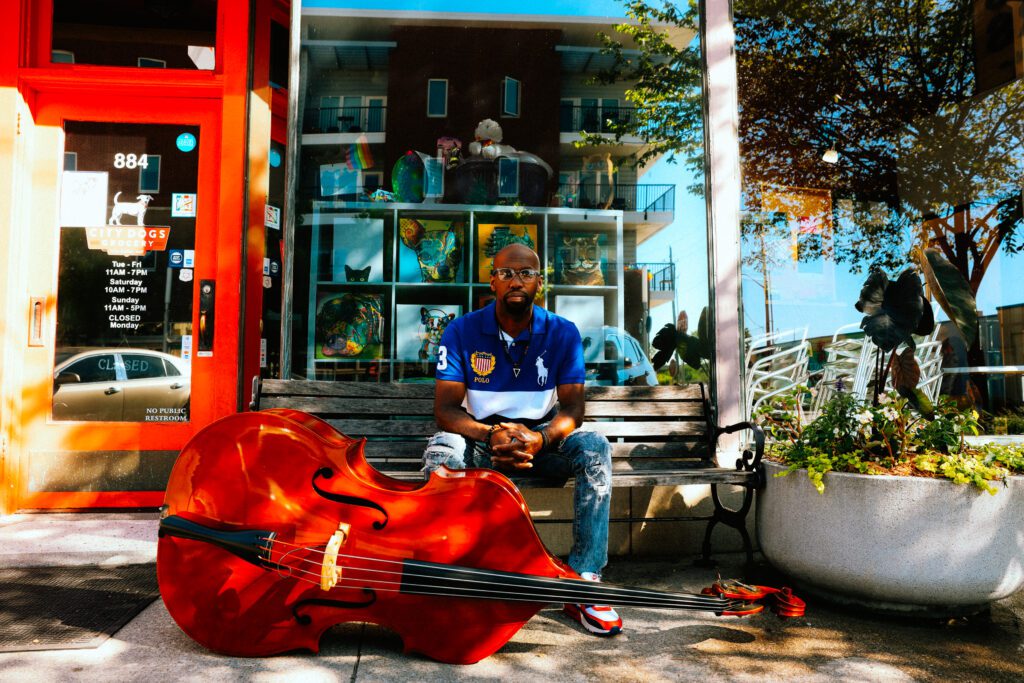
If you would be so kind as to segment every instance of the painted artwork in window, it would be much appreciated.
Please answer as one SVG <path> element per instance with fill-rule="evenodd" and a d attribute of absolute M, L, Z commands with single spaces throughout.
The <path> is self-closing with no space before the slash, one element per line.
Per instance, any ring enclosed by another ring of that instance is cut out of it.
<path fill-rule="evenodd" d="M 606 284 L 607 260 L 606 236 L 601 233 L 563 233 L 557 243 L 555 271 L 557 284 L 585 286 L 600 286 Z"/>
<path fill-rule="evenodd" d="M 478 282 L 489 282 L 492 268 L 494 256 L 503 248 L 512 244 L 523 244 L 536 252 L 538 248 L 538 227 L 533 224 L 479 224 L 477 238 L 478 250 Z"/>
<path fill-rule="evenodd" d="M 402 218 L 399 222 L 399 238 L 404 247 L 399 254 L 400 280 L 405 281 L 411 280 L 410 274 L 415 272 L 413 264 L 419 269 L 419 281 L 426 283 L 448 283 L 457 282 L 463 259 L 463 250 L 465 226 L 464 221 L 434 220 L 425 220 L 409 218 Z"/>
<path fill-rule="evenodd" d="M 450 304 L 421 305 L 417 304 L 397 304 L 396 309 L 396 360 L 436 362 L 442 334 L 450 322 L 462 314 L 462 306 Z"/>
<path fill-rule="evenodd" d="M 377 293 L 335 292 L 320 295 L 316 310 L 314 343 L 316 360 L 339 360 L 376 359 L 383 357 L 384 327 L 385 323 L 383 294 Z"/>
<path fill-rule="evenodd" d="M 334 226 L 332 261 L 333 265 L 333 281 L 338 282 L 371 282 L 378 283 L 384 281 L 384 221 L 380 219 L 372 219 L 355 216 L 338 216 L 333 218 Z"/>

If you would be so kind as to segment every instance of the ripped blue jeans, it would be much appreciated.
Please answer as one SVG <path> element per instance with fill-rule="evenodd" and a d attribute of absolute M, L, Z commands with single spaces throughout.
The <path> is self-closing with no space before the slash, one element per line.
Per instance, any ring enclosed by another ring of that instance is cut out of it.
<path fill-rule="evenodd" d="M 578 573 L 590 572 L 599 576 L 607 561 L 609 518 L 611 494 L 611 446 L 603 435 L 594 432 L 575 430 L 558 446 L 554 445 L 545 452 L 535 457 L 532 469 L 516 471 L 516 476 L 528 476 L 551 480 L 553 485 L 562 485 L 571 476 L 575 477 L 574 499 L 573 544 L 567 563 Z M 423 458 L 425 476 L 443 465 L 451 469 L 463 469 L 467 467 L 492 468 L 489 452 L 485 445 L 450 432 L 438 432 L 429 439 Z M 547 424 L 540 424 L 535 429 L 542 429 Z"/>

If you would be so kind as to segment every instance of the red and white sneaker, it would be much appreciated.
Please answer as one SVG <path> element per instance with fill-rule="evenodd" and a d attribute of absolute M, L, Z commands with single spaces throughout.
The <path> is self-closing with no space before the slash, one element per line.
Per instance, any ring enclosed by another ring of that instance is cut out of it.
<path fill-rule="evenodd" d="M 579 623 L 590 633 L 601 636 L 613 636 L 619 634 L 622 629 L 622 620 L 613 608 L 609 606 L 566 603 L 564 607 L 564 612 Z M 580 575 L 583 579 L 596 582 L 600 580 L 594 573 L 585 572 Z"/>

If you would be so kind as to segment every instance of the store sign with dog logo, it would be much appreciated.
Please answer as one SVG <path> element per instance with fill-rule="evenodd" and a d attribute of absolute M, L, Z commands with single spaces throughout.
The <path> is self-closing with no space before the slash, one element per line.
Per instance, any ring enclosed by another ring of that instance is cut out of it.
<path fill-rule="evenodd" d="M 106 226 L 86 228 L 87 244 L 89 249 L 103 251 L 110 255 L 137 256 L 143 255 L 150 251 L 165 251 L 171 230 L 170 226 Z"/>

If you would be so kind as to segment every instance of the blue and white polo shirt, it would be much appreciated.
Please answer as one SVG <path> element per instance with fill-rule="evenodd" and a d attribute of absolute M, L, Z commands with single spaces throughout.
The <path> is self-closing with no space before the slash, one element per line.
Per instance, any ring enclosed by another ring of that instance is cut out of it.
<path fill-rule="evenodd" d="M 436 379 L 461 382 L 468 387 L 463 407 L 479 421 L 496 414 L 510 419 L 539 420 L 553 408 L 557 398 L 557 386 L 564 384 L 584 384 L 585 369 L 581 336 L 574 323 L 534 305 L 531 327 L 516 337 L 506 351 L 495 315 L 495 306 L 493 302 L 484 308 L 458 318 L 446 327 L 440 343 Z M 517 378 L 513 370 L 517 361 L 520 371 Z"/>

